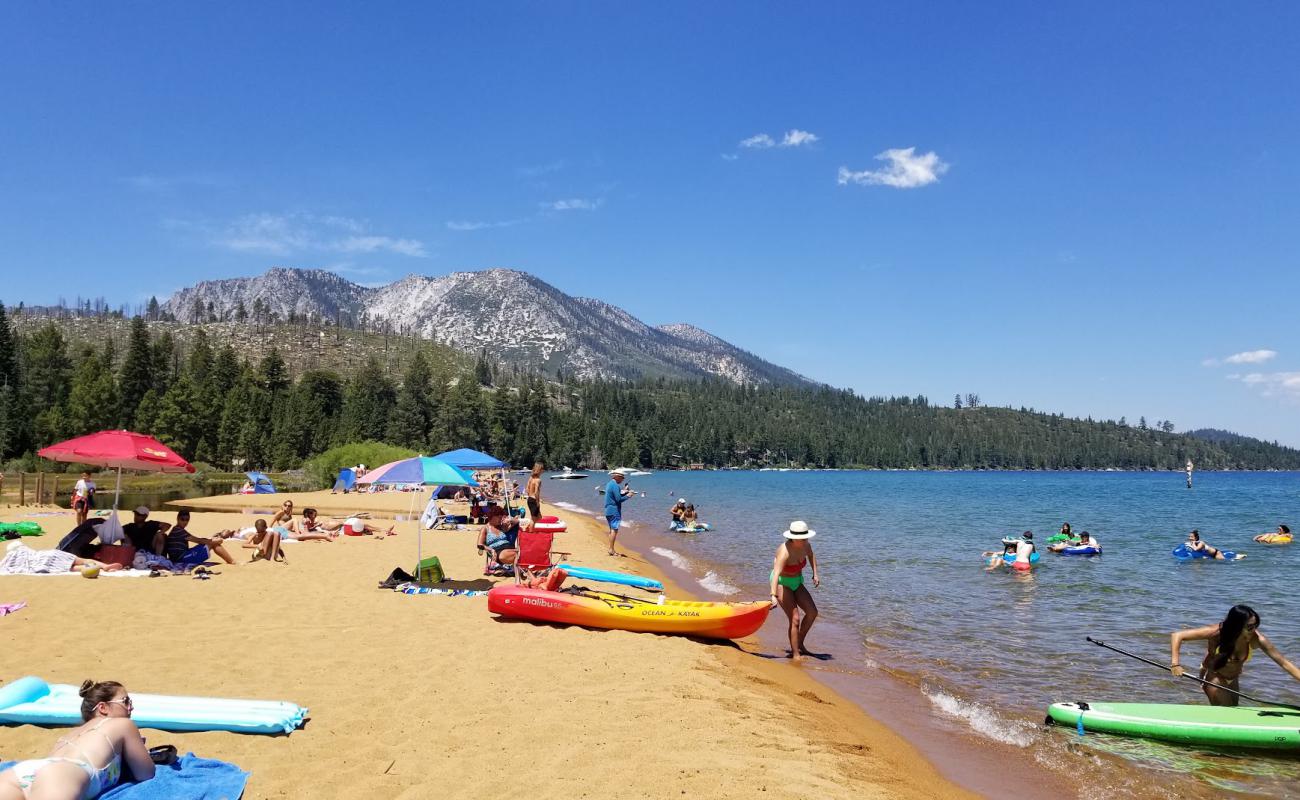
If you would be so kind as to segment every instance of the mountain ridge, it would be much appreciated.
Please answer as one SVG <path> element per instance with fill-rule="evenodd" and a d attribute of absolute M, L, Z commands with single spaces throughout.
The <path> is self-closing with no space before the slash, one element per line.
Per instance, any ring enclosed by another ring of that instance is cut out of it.
<path fill-rule="evenodd" d="M 160 309 L 182 323 L 241 320 L 249 315 L 263 315 L 273 320 L 309 319 L 361 326 L 377 326 L 425 338 L 470 353 L 485 352 L 494 359 L 555 375 L 567 373 L 583 379 L 603 378 L 622 379 L 719 377 L 736 384 L 817 385 L 811 380 L 685 322 L 653 327 L 611 303 L 593 298 L 571 296 L 528 272 L 500 267 L 477 271 L 458 271 L 439 276 L 411 274 L 383 286 L 365 287 L 325 270 L 274 267 L 259 276 L 209 280 L 176 291 Z"/>

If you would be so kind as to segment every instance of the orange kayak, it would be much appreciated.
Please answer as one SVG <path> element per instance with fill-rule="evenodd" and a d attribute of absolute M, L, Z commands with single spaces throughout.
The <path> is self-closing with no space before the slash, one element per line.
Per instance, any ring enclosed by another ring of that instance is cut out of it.
<path fill-rule="evenodd" d="M 488 592 L 488 611 L 505 617 L 540 622 L 574 625 L 592 628 L 695 636 L 707 638 L 734 639 L 752 635 L 762 626 L 772 608 L 768 602 L 725 603 L 719 602 L 665 601 L 661 603 L 594 591 L 575 593 L 550 591 L 515 585 L 500 584 Z"/>

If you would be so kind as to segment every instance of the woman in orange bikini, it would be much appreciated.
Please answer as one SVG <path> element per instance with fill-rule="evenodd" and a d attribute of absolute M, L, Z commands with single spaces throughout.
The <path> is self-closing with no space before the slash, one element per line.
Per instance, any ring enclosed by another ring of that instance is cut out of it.
<path fill-rule="evenodd" d="M 1207 640 L 1207 654 L 1198 673 L 1202 679 L 1233 690 L 1239 690 L 1239 679 L 1245 664 L 1250 659 L 1252 648 L 1258 647 L 1295 679 L 1300 680 L 1300 669 L 1287 660 L 1259 630 L 1260 616 L 1248 605 L 1236 605 L 1230 609 L 1224 620 L 1220 624 L 1179 631 L 1171 634 L 1171 673 L 1180 677 L 1184 671 L 1179 662 L 1181 642 L 1189 640 Z M 1238 706 L 1239 699 L 1237 695 L 1214 686 L 1202 685 L 1212 706 Z"/>
<path fill-rule="evenodd" d="M 802 521 L 793 521 L 783 535 L 786 540 L 777 550 L 770 579 L 771 601 L 782 608 L 789 620 L 789 638 L 791 646 L 791 658 L 796 661 L 800 660 L 802 655 L 818 656 L 805 648 L 805 639 L 819 612 L 809 590 L 804 584 L 803 573 L 805 565 L 811 565 L 813 586 L 820 587 L 820 580 L 815 556 L 809 541 L 816 534 Z"/>

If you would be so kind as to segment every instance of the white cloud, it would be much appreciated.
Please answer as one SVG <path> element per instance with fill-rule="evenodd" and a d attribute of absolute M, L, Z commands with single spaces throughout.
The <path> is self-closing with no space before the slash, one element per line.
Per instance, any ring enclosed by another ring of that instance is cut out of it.
<path fill-rule="evenodd" d="M 947 172 L 949 165 L 941 160 L 934 151 L 916 156 L 914 147 L 887 150 L 875 156 L 877 160 L 887 161 L 889 165 L 877 170 L 853 171 L 841 166 L 838 173 L 838 184 L 845 185 L 851 183 L 862 185 L 882 185 L 903 189 L 918 188 L 938 181 L 940 176 Z"/>
<path fill-rule="evenodd" d="M 1283 372 L 1261 373 L 1256 372 L 1235 376 L 1235 379 L 1251 387 L 1259 389 L 1265 397 L 1281 396 L 1300 400 L 1300 372 Z"/>
<path fill-rule="evenodd" d="M 1221 359 L 1217 358 L 1207 358 L 1202 361 L 1202 365 L 1206 367 L 1215 367 L 1225 364 L 1239 365 L 1244 364 L 1257 364 L 1266 362 L 1276 357 L 1278 352 L 1267 349 L 1260 349 L 1260 350 L 1240 352 Z"/>
<path fill-rule="evenodd" d="M 781 143 L 781 147 L 797 147 L 806 145 L 810 145 L 818 141 L 819 137 L 813 133 L 796 129 L 792 129 L 785 134 Z"/>
<path fill-rule="evenodd" d="M 724 153 L 720 155 L 722 159 L 728 161 L 735 161 L 739 159 L 739 155 L 732 153 Z"/>
<path fill-rule="evenodd" d="M 767 133 L 760 133 L 742 140 L 738 145 L 742 148 L 751 149 L 790 148 L 810 145 L 821 139 L 816 134 L 798 129 L 791 129 L 783 135 L 780 142 Z M 727 160 L 735 160 L 734 156 Z"/>
<path fill-rule="evenodd" d="M 353 253 L 387 252 L 412 257 L 426 257 L 428 253 L 421 241 L 409 238 L 397 238 L 369 233 L 369 224 L 363 221 L 339 216 L 318 216 L 306 213 L 279 214 L 259 213 L 240 217 L 216 233 L 212 240 L 218 245 L 238 252 L 256 252 L 283 256 L 318 251 Z"/>
<path fill-rule="evenodd" d="M 601 207 L 604 202 L 603 198 L 590 199 L 578 198 L 569 198 L 539 204 L 542 209 L 550 211 L 595 210 Z"/>
<path fill-rule="evenodd" d="M 518 168 L 518 173 L 521 177 L 530 178 L 535 178 L 555 173 L 563 170 L 566 166 L 566 161 L 562 159 L 548 163 L 528 166 Z"/>
<path fill-rule="evenodd" d="M 1277 356 L 1277 352 L 1269 349 L 1262 349 L 1258 350 L 1242 352 L 1234 354 L 1225 358 L 1224 362 L 1230 364 L 1254 364 L 1263 363 L 1273 359 Z"/>
<path fill-rule="evenodd" d="M 769 135 L 765 133 L 760 133 L 740 141 L 739 146 L 743 148 L 756 149 L 766 149 L 776 146 L 775 140 Z"/>
<path fill-rule="evenodd" d="M 509 227 L 529 221 L 527 217 L 521 219 L 515 219 L 496 221 L 449 221 L 445 223 L 448 230 L 460 232 L 473 231 L 488 229 Z"/>
<path fill-rule="evenodd" d="M 412 257 L 424 257 L 428 255 L 422 242 L 412 239 L 396 239 L 385 236 L 351 236 L 334 243 L 333 248 L 341 252 L 352 253 L 371 253 L 379 251 L 385 251 Z"/>

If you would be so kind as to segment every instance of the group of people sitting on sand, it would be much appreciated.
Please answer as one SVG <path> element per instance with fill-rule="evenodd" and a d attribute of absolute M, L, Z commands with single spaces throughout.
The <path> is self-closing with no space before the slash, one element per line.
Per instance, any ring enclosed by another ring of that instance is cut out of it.
<path fill-rule="evenodd" d="M 301 516 L 295 519 L 293 500 L 285 500 L 270 520 L 257 519 L 252 526 L 236 530 L 225 530 L 214 535 L 213 539 L 219 548 L 223 541 L 240 540 L 243 548 L 255 550 L 252 561 L 262 560 L 287 562 L 281 546 L 285 540 L 330 542 L 342 535 L 359 536 L 370 535 L 380 540 L 394 534 L 395 525 L 385 529 L 375 526 L 355 516 L 342 519 L 320 520 L 317 509 L 309 507 L 303 509 Z"/>

